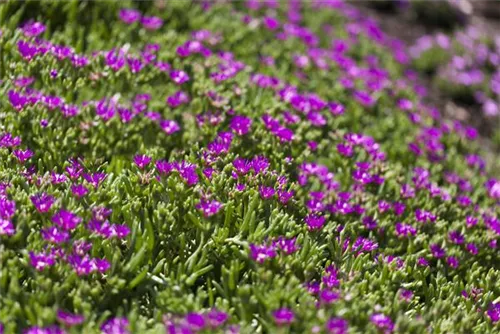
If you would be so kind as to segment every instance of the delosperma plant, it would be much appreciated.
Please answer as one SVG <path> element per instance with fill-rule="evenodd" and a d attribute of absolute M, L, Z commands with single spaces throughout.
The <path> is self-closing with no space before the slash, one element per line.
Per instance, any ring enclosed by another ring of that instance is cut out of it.
<path fill-rule="evenodd" d="M 125 2 L 1 2 L 0 15 L 0 333 L 482 333 L 500 331 L 500 244 L 500 183 L 486 158 L 475 128 L 445 118 L 425 101 L 425 87 L 417 85 L 406 46 L 381 30 L 375 21 L 359 13 L 352 5 L 338 1 L 267 1 L 236 2 L 220 1 Z"/>

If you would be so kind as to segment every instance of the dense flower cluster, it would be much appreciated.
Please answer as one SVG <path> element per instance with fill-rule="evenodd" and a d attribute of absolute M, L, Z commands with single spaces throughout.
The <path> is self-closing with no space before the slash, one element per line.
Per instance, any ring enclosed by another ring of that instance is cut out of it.
<path fill-rule="evenodd" d="M 442 118 L 438 110 L 426 103 L 425 88 L 415 83 L 417 74 L 410 63 L 425 47 L 411 48 L 382 31 L 374 19 L 366 17 L 352 5 L 338 0 L 297 1 L 250 0 L 242 2 L 212 1 L 145 2 L 136 10 L 130 2 L 109 2 L 1 4 L 0 33 L 0 145 L 0 333 L 214 333 L 272 333 L 425 332 L 429 327 L 444 333 L 494 332 L 500 325 L 498 250 L 500 235 L 500 183 L 483 158 L 476 128 Z M 473 72 L 474 84 L 485 81 Z M 494 51 L 486 51 L 490 62 Z"/>

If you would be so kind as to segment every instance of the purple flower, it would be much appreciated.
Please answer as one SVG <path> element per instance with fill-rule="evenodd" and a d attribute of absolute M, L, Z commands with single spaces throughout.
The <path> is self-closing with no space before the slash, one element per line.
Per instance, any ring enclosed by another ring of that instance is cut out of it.
<path fill-rule="evenodd" d="M 31 252 L 29 253 L 30 259 L 30 263 L 35 269 L 39 271 L 43 271 L 46 268 L 55 265 L 55 257 L 53 254 L 47 253 L 37 253 Z"/>
<path fill-rule="evenodd" d="M 419 257 L 417 260 L 417 265 L 422 266 L 420 267 L 425 267 L 429 266 L 429 264 L 427 260 L 423 257 Z"/>
<path fill-rule="evenodd" d="M 263 173 L 267 170 L 269 166 L 269 162 L 268 162 L 267 158 L 266 158 L 262 156 L 256 156 L 251 160 L 252 167 L 256 175 L 257 174 Z"/>
<path fill-rule="evenodd" d="M 262 184 L 259 188 L 259 192 L 262 198 L 265 200 L 272 198 L 275 194 L 275 190 L 271 187 L 262 186 Z"/>
<path fill-rule="evenodd" d="M 71 186 L 71 191 L 73 195 L 79 198 L 83 197 L 88 194 L 89 191 L 84 185 L 80 184 L 76 184 Z"/>
<path fill-rule="evenodd" d="M 141 19 L 141 23 L 144 28 L 151 31 L 158 30 L 163 25 L 163 21 L 161 18 L 153 16 L 145 16 Z"/>
<path fill-rule="evenodd" d="M 46 29 L 45 25 L 40 22 L 32 22 L 25 24 L 22 28 L 23 34 L 27 37 L 34 37 L 38 36 L 43 33 Z"/>
<path fill-rule="evenodd" d="M 385 333 L 392 333 L 394 329 L 394 324 L 391 319 L 387 316 L 383 314 L 379 313 L 377 313 L 370 316 L 370 320 L 377 328 Z"/>
<path fill-rule="evenodd" d="M 34 155 L 32 151 L 28 149 L 24 150 L 23 150 L 18 149 L 13 151 L 13 154 L 20 163 L 24 163 Z"/>
<path fill-rule="evenodd" d="M 119 11 L 119 17 L 121 21 L 127 24 L 132 24 L 140 20 L 141 18 L 141 14 L 139 11 L 132 9 L 124 8 Z"/>
<path fill-rule="evenodd" d="M 281 308 L 272 312 L 273 317 L 276 324 L 280 326 L 283 325 L 287 325 L 291 324 L 294 320 L 295 319 L 294 312 L 291 310 L 287 308 Z"/>
<path fill-rule="evenodd" d="M 324 216 L 310 215 L 309 215 L 304 218 L 309 230 L 312 231 L 321 229 L 325 223 L 326 219 Z"/>
<path fill-rule="evenodd" d="M 43 239 L 52 243 L 57 244 L 61 244 L 66 242 L 70 240 L 70 235 L 68 231 L 62 230 L 55 226 L 52 226 L 41 230 L 41 234 Z"/>
<path fill-rule="evenodd" d="M 98 172 L 96 173 L 91 174 L 85 173 L 83 175 L 84 179 L 88 182 L 96 189 L 97 189 L 102 182 L 107 176 L 107 174 Z"/>
<path fill-rule="evenodd" d="M 332 291 L 328 289 L 323 289 L 320 293 L 319 297 L 320 297 L 321 302 L 322 302 L 325 304 L 331 304 L 336 301 L 340 299 L 340 293 L 335 291 Z"/>
<path fill-rule="evenodd" d="M 161 121 L 160 122 L 160 126 L 164 132 L 168 135 L 170 135 L 177 132 L 181 129 L 179 125 L 176 121 L 172 120 L 163 120 Z"/>
<path fill-rule="evenodd" d="M 454 256 L 448 256 L 447 259 L 446 259 L 449 266 L 455 269 L 458 268 L 459 264 L 459 260 Z"/>
<path fill-rule="evenodd" d="M 500 319 L 500 303 L 491 303 L 486 313 L 492 322 L 498 322 Z"/>
<path fill-rule="evenodd" d="M 188 74 L 184 71 L 180 70 L 172 70 L 170 73 L 170 77 L 172 80 L 172 81 L 178 85 L 180 85 L 190 80 L 190 78 Z"/>
<path fill-rule="evenodd" d="M 0 218 L 0 236 L 3 235 L 10 236 L 14 234 L 15 232 L 15 228 L 11 221 Z"/>
<path fill-rule="evenodd" d="M 54 197 L 45 193 L 39 193 L 37 194 L 30 197 L 30 198 L 32 202 L 36 208 L 38 212 L 43 213 L 49 212 L 55 200 Z"/>
<path fill-rule="evenodd" d="M 187 324 L 192 330 L 196 332 L 202 330 L 206 325 L 205 319 L 202 314 L 191 312 L 193 313 L 188 313 L 185 318 Z"/>
<path fill-rule="evenodd" d="M 396 235 L 399 237 L 406 237 L 413 236 L 416 234 L 417 230 L 412 226 L 407 224 L 397 223 L 396 222 L 395 229 Z"/>
<path fill-rule="evenodd" d="M 196 206 L 196 208 L 202 211 L 204 216 L 206 217 L 210 217 L 218 213 L 223 206 L 222 203 L 219 202 L 215 200 L 201 199 L 199 203 Z"/>
<path fill-rule="evenodd" d="M 63 174 L 59 174 L 54 172 L 51 172 L 51 183 L 54 185 L 60 184 L 65 182 L 67 181 L 67 177 Z"/>
<path fill-rule="evenodd" d="M 252 164 L 247 160 L 242 158 L 236 158 L 233 162 L 232 164 L 238 174 L 243 175 L 247 174 L 250 170 L 252 168 Z"/>
<path fill-rule="evenodd" d="M 82 220 L 83 219 L 79 217 L 73 213 L 69 211 L 62 209 L 52 217 L 52 222 L 66 230 L 73 230 Z"/>
<path fill-rule="evenodd" d="M 238 135 L 242 136 L 248 133 L 252 124 L 252 121 L 249 117 L 237 115 L 232 118 L 230 125 L 231 130 Z"/>
<path fill-rule="evenodd" d="M 143 169 L 151 162 L 152 158 L 148 156 L 144 155 L 137 155 L 135 156 L 134 157 L 134 162 L 139 169 Z"/>
<path fill-rule="evenodd" d="M 168 97 L 166 101 L 168 105 L 172 108 L 175 108 L 183 104 L 185 104 L 189 102 L 189 96 L 185 93 L 181 91 L 179 91 Z"/>
<path fill-rule="evenodd" d="M 477 255 L 479 250 L 477 246 L 473 243 L 467 243 L 466 247 L 467 251 L 473 255 Z"/>
<path fill-rule="evenodd" d="M 415 213 L 415 217 L 417 221 L 425 223 L 435 222 L 437 218 L 436 215 L 435 215 L 430 212 L 420 209 L 416 209 Z"/>
<path fill-rule="evenodd" d="M 362 237 L 358 237 L 354 243 L 352 247 L 353 250 L 357 251 L 357 255 L 363 252 L 370 252 L 378 248 L 378 244 L 374 241 L 367 238 Z"/>
<path fill-rule="evenodd" d="M 39 327 L 37 326 L 31 327 L 24 331 L 23 334 L 66 334 L 66 332 L 62 329 L 57 326 L 53 325 L 54 326 L 44 327 Z"/>
<path fill-rule="evenodd" d="M 289 255 L 297 251 L 299 249 L 298 248 L 296 244 L 296 238 L 287 239 L 285 238 L 280 236 L 276 242 L 274 244 L 286 254 Z"/>
<path fill-rule="evenodd" d="M 348 321 L 342 318 L 333 318 L 329 319 L 325 325 L 326 331 L 330 334 L 347 334 L 348 332 Z"/>
<path fill-rule="evenodd" d="M 110 263 L 105 259 L 91 258 L 87 255 L 83 256 L 75 255 L 70 255 L 67 260 L 70 265 L 79 276 L 85 276 L 97 271 L 103 273 L 107 271 L 110 267 Z"/>
<path fill-rule="evenodd" d="M 0 195 L 0 218 L 4 219 L 9 220 L 12 218 L 15 213 L 16 209 L 16 203 L 13 201 L 6 199 L 8 198 L 2 197 Z"/>
<path fill-rule="evenodd" d="M 100 327 L 100 328 L 103 333 L 104 334 L 128 334 L 130 333 L 129 328 L 129 323 L 128 319 L 124 318 L 112 318 L 108 320 Z"/>
<path fill-rule="evenodd" d="M 222 326 L 227 320 L 228 318 L 228 314 L 224 312 L 216 310 L 217 309 L 211 309 L 206 315 L 206 319 L 210 327 L 215 328 Z"/>
<path fill-rule="evenodd" d="M 41 53 L 40 48 L 35 45 L 30 43 L 23 40 L 21 40 L 17 42 L 17 44 L 18 50 L 23 59 L 27 60 L 28 62 L 30 61 L 36 56 Z"/>
<path fill-rule="evenodd" d="M 390 204 L 389 202 L 382 200 L 381 199 L 378 203 L 378 208 L 380 213 L 383 213 L 387 211 L 392 208 L 391 202 Z"/>
<path fill-rule="evenodd" d="M 83 315 L 75 314 L 74 314 L 60 310 L 58 310 L 57 313 L 57 319 L 62 323 L 65 325 L 70 326 L 78 325 L 84 322 L 85 318 Z"/>
<path fill-rule="evenodd" d="M 455 244 L 463 244 L 465 240 L 464 236 L 458 231 L 452 231 L 450 232 L 449 232 L 448 236 L 451 242 Z"/>
<path fill-rule="evenodd" d="M 259 263 L 263 263 L 266 260 L 270 258 L 274 258 L 276 256 L 276 252 L 273 246 L 259 245 L 251 244 L 249 245 L 250 251 L 250 257 L 255 261 Z"/>
<path fill-rule="evenodd" d="M 446 251 L 440 245 L 436 244 L 431 244 L 430 247 L 431 252 L 434 257 L 437 258 L 441 258 L 445 256 L 446 255 Z"/>
<path fill-rule="evenodd" d="M 400 288 L 399 295 L 400 299 L 401 299 L 407 302 L 411 301 L 411 300 L 413 297 L 414 293 L 410 290 L 402 288 L 401 290 Z"/>
<path fill-rule="evenodd" d="M 126 238 L 130 233 L 130 229 L 127 225 L 123 224 L 111 224 L 107 221 L 101 223 L 97 220 L 93 219 L 89 223 L 87 227 L 89 230 L 94 232 L 108 239 L 115 237 L 122 239 Z"/>
<path fill-rule="evenodd" d="M 401 216 L 404 213 L 406 206 L 404 203 L 400 202 L 396 202 L 392 204 L 394 205 L 393 206 L 394 212 L 397 216 Z"/>
<path fill-rule="evenodd" d="M 288 203 L 288 202 L 294 195 L 294 191 L 292 190 L 288 191 L 282 190 L 278 190 L 277 193 L 279 202 L 284 205 Z"/>
<path fill-rule="evenodd" d="M 105 64 L 107 65 L 115 71 L 117 71 L 122 68 L 125 64 L 126 59 L 124 51 L 120 49 L 119 50 L 113 49 L 106 53 L 105 58 Z"/>
<path fill-rule="evenodd" d="M 9 90 L 8 95 L 9 101 L 13 108 L 18 112 L 22 110 L 25 106 L 29 104 L 29 102 L 28 98 L 20 93 L 13 90 Z"/>
<path fill-rule="evenodd" d="M 374 218 L 369 216 L 365 216 L 362 220 L 362 222 L 366 229 L 371 230 L 373 230 L 377 228 L 377 222 Z"/>
<path fill-rule="evenodd" d="M 400 191 L 402 198 L 411 198 L 415 197 L 415 189 L 408 184 L 403 184 Z"/>

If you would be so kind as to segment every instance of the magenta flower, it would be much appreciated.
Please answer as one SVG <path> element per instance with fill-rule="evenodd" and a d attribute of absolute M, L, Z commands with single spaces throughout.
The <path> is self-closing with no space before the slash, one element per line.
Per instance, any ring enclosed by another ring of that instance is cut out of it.
<path fill-rule="evenodd" d="M 86 318 L 82 315 L 76 314 L 74 314 L 60 310 L 58 310 L 57 313 L 57 319 L 62 323 L 67 326 L 72 326 L 82 324 Z"/>
<path fill-rule="evenodd" d="M 273 317 L 276 324 L 280 326 L 283 325 L 287 325 L 291 324 L 294 320 L 295 319 L 294 312 L 291 310 L 287 308 L 281 308 L 272 312 Z"/>
<path fill-rule="evenodd" d="M 36 270 L 41 271 L 48 267 L 54 266 L 56 262 L 55 261 L 55 257 L 53 254 L 47 253 L 37 253 L 31 252 L 29 253 L 30 259 L 30 263 Z"/>
<path fill-rule="evenodd" d="M 227 313 L 213 309 L 206 314 L 206 322 L 207 320 L 209 326 L 213 328 L 217 328 L 221 326 L 227 321 L 229 317 Z"/>
<path fill-rule="evenodd" d="M 491 303 L 486 313 L 492 322 L 496 323 L 496 322 L 500 321 L 500 303 Z"/>
<path fill-rule="evenodd" d="M 430 212 L 420 209 L 416 209 L 415 212 L 415 217 L 417 221 L 425 223 L 435 222 L 437 218 L 436 215 L 435 215 Z"/>
<path fill-rule="evenodd" d="M 206 217 L 210 217 L 218 213 L 223 206 L 222 203 L 219 202 L 215 200 L 202 199 L 196 206 L 196 208 L 202 211 L 204 216 Z"/>
<path fill-rule="evenodd" d="M 282 190 L 278 190 L 277 193 L 279 202 L 284 205 L 288 203 L 290 199 L 294 196 L 294 191 L 292 190 L 288 191 Z"/>
<path fill-rule="evenodd" d="M 478 247 L 473 243 L 467 243 L 466 247 L 467 251 L 473 255 L 477 255 L 479 251 Z"/>
<path fill-rule="evenodd" d="M 447 260 L 447 262 L 450 267 L 455 269 L 458 268 L 459 264 L 459 261 L 457 257 L 453 256 L 448 256 L 446 260 Z"/>
<path fill-rule="evenodd" d="M 53 325 L 52 326 L 46 327 L 39 327 L 37 326 L 31 327 L 24 331 L 23 334 L 66 334 L 66 332 L 62 329 L 57 326 Z"/>
<path fill-rule="evenodd" d="M 76 184 L 71 186 L 71 191 L 73 195 L 79 198 L 83 197 L 88 194 L 89 191 L 84 185 L 80 184 Z"/>
<path fill-rule="evenodd" d="M 0 237 L 1 235 L 12 236 L 15 232 L 15 228 L 12 222 L 8 220 L 2 219 L 0 217 Z"/>
<path fill-rule="evenodd" d="M 458 231 L 452 231 L 450 232 L 449 232 L 448 236 L 451 242 L 455 244 L 463 244 L 465 240 L 465 237 Z"/>
<path fill-rule="evenodd" d="M 289 255 L 297 251 L 298 250 L 298 246 L 296 244 L 296 238 L 287 239 L 283 237 L 280 236 L 277 240 L 277 241 L 272 244 L 278 247 L 278 248 L 286 254 Z"/>
<path fill-rule="evenodd" d="M 413 297 L 414 293 L 410 290 L 402 288 L 401 288 L 399 292 L 399 298 L 407 302 L 410 302 Z"/>
<path fill-rule="evenodd" d="M 103 236 L 108 239 L 115 237 L 121 239 L 126 238 L 130 233 L 130 229 L 127 225 L 123 224 L 122 225 L 118 224 L 111 224 L 107 221 L 101 223 L 96 219 L 90 221 L 87 228 L 91 231 Z"/>
<path fill-rule="evenodd" d="M 109 262 L 105 259 L 91 258 L 87 255 L 83 256 L 75 255 L 70 255 L 67 260 L 70 265 L 79 276 L 86 276 L 94 272 L 98 272 L 103 273 L 107 271 L 111 266 Z"/>
<path fill-rule="evenodd" d="M 141 14 L 139 11 L 132 9 L 124 8 L 119 11 L 119 17 L 121 21 L 127 24 L 132 24 L 140 20 L 141 18 Z"/>
<path fill-rule="evenodd" d="M 130 333 L 129 328 L 129 323 L 128 319 L 124 318 L 112 318 L 108 320 L 107 320 L 100 328 L 103 333 L 104 334 L 128 334 Z"/>
<path fill-rule="evenodd" d="M 330 321 L 329 319 L 325 325 L 326 331 L 330 334 L 347 334 L 348 332 L 348 321 L 342 318 L 331 318 Z"/>
<path fill-rule="evenodd" d="M 262 198 L 265 200 L 272 198 L 275 194 L 275 190 L 271 187 L 263 186 L 261 185 L 259 188 L 259 192 Z"/>
<path fill-rule="evenodd" d="M 320 291 L 319 297 L 322 303 L 327 304 L 331 304 L 336 301 L 340 299 L 340 293 L 336 291 L 333 291 L 328 289 L 324 289 Z"/>
<path fill-rule="evenodd" d="M 134 157 L 134 162 L 139 169 L 143 169 L 151 162 L 152 158 L 148 156 L 144 155 L 137 155 L 135 156 Z"/>
<path fill-rule="evenodd" d="M 60 184 L 66 182 L 67 180 L 67 179 L 66 175 L 62 174 L 54 173 L 56 172 L 51 172 L 51 183 L 54 185 Z"/>
<path fill-rule="evenodd" d="M 160 122 L 160 126 L 164 132 L 168 135 L 170 135 L 176 132 L 180 131 L 181 128 L 177 122 L 173 120 L 163 120 L 161 121 Z"/>
<path fill-rule="evenodd" d="M 232 118 L 230 125 L 231 130 L 238 135 L 242 136 L 248 133 L 252 124 L 252 120 L 245 116 L 237 115 Z"/>
<path fill-rule="evenodd" d="M 395 228 L 396 235 L 399 237 L 407 237 L 416 235 L 417 231 L 413 226 L 406 224 L 400 223 L 396 223 Z"/>
<path fill-rule="evenodd" d="M 57 244 L 61 244 L 66 242 L 70 240 L 70 235 L 67 231 L 63 230 L 61 230 L 57 227 L 56 226 L 52 226 L 41 230 L 41 234 L 43 239 L 52 243 Z"/>
<path fill-rule="evenodd" d="M 170 73 L 170 77 L 172 81 L 178 85 L 180 85 L 184 83 L 189 81 L 190 79 L 189 75 L 184 71 L 180 70 L 172 70 Z"/>
<path fill-rule="evenodd" d="M 69 211 L 62 209 L 52 217 L 52 222 L 66 230 L 71 230 L 75 229 L 78 224 L 82 221 L 82 218 L 81 218 Z"/>
<path fill-rule="evenodd" d="M 13 151 L 13 154 L 17 160 L 21 163 L 24 163 L 34 155 L 32 151 L 28 149 L 24 150 L 23 150 L 18 149 Z"/>
<path fill-rule="evenodd" d="M 122 68 L 125 64 L 126 60 L 124 51 L 120 49 L 119 50 L 113 49 L 111 50 L 105 54 L 105 64 L 115 71 L 117 71 Z"/>
<path fill-rule="evenodd" d="M 45 25 L 40 22 L 32 22 L 25 24 L 22 28 L 23 34 L 27 37 L 34 37 L 38 36 L 43 33 L 46 29 Z"/>
<path fill-rule="evenodd" d="M 422 266 L 420 267 L 425 267 L 429 266 L 429 262 L 423 257 L 419 257 L 417 260 L 417 265 Z"/>
<path fill-rule="evenodd" d="M 96 173 L 91 174 L 85 173 L 83 175 L 84 179 L 88 182 L 96 189 L 97 189 L 102 182 L 107 176 L 107 174 L 98 172 Z"/>
<path fill-rule="evenodd" d="M 0 218 L 2 219 L 9 220 L 14 216 L 16 209 L 16 203 L 13 201 L 7 199 L 7 198 L 0 196 Z"/>
<path fill-rule="evenodd" d="M 144 28 L 152 31 L 160 29 L 163 24 L 163 20 L 161 18 L 153 16 L 145 16 L 141 19 L 141 23 Z"/>
<path fill-rule="evenodd" d="M 322 228 L 325 223 L 326 219 L 324 216 L 310 215 L 309 215 L 304 218 L 309 230 L 312 231 L 318 230 Z"/>
<path fill-rule="evenodd" d="M 30 197 L 31 200 L 38 212 L 43 213 L 49 212 L 55 200 L 54 197 L 45 193 L 39 193 Z"/>
<path fill-rule="evenodd" d="M 445 256 L 446 255 L 446 251 L 440 245 L 436 244 L 431 244 L 430 247 L 431 252 L 433 256 L 433 257 L 437 258 L 441 258 Z"/>
<path fill-rule="evenodd" d="M 370 321 L 380 330 L 384 333 L 392 333 L 394 329 L 394 324 L 391 319 L 387 316 L 383 314 L 379 313 L 377 313 L 370 316 Z"/>
<path fill-rule="evenodd" d="M 250 170 L 252 168 L 252 164 L 247 160 L 239 157 L 235 159 L 232 164 L 238 174 L 243 175 L 247 174 Z"/>
<path fill-rule="evenodd" d="M 189 328 L 190 328 L 194 331 L 197 332 L 201 330 L 206 326 L 206 322 L 204 317 L 203 315 L 198 313 L 192 312 L 193 313 L 189 313 L 185 316 L 185 320 Z"/>
<path fill-rule="evenodd" d="M 189 102 L 189 96 L 185 93 L 181 91 L 179 91 L 170 96 L 168 96 L 166 101 L 168 105 L 172 108 L 175 108 L 183 104 L 185 104 Z"/>
<path fill-rule="evenodd" d="M 259 263 L 263 263 L 264 262 L 268 259 L 276 257 L 276 252 L 274 246 L 259 245 L 251 244 L 249 245 L 250 251 L 250 257 L 255 261 Z"/>

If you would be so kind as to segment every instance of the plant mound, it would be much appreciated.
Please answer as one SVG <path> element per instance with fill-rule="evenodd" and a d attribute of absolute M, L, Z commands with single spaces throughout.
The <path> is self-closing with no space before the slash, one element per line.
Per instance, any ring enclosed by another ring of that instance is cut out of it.
<path fill-rule="evenodd" d="M 425 103 L 426 87 L 419 86 L 404 44 L 383 32 L 374 20 L 365 17 L 350 5 L 339 1 L 267 1 L 236 2 L 214 1 L 120 2 L 1 2 L 0 15 L 0 333 L 423 333 L 492 333 L 499 330 L 500 308 L 500 219 L 500 184 L 484 160 L 476 129 L 441 118 L 440 111 Z"/>

